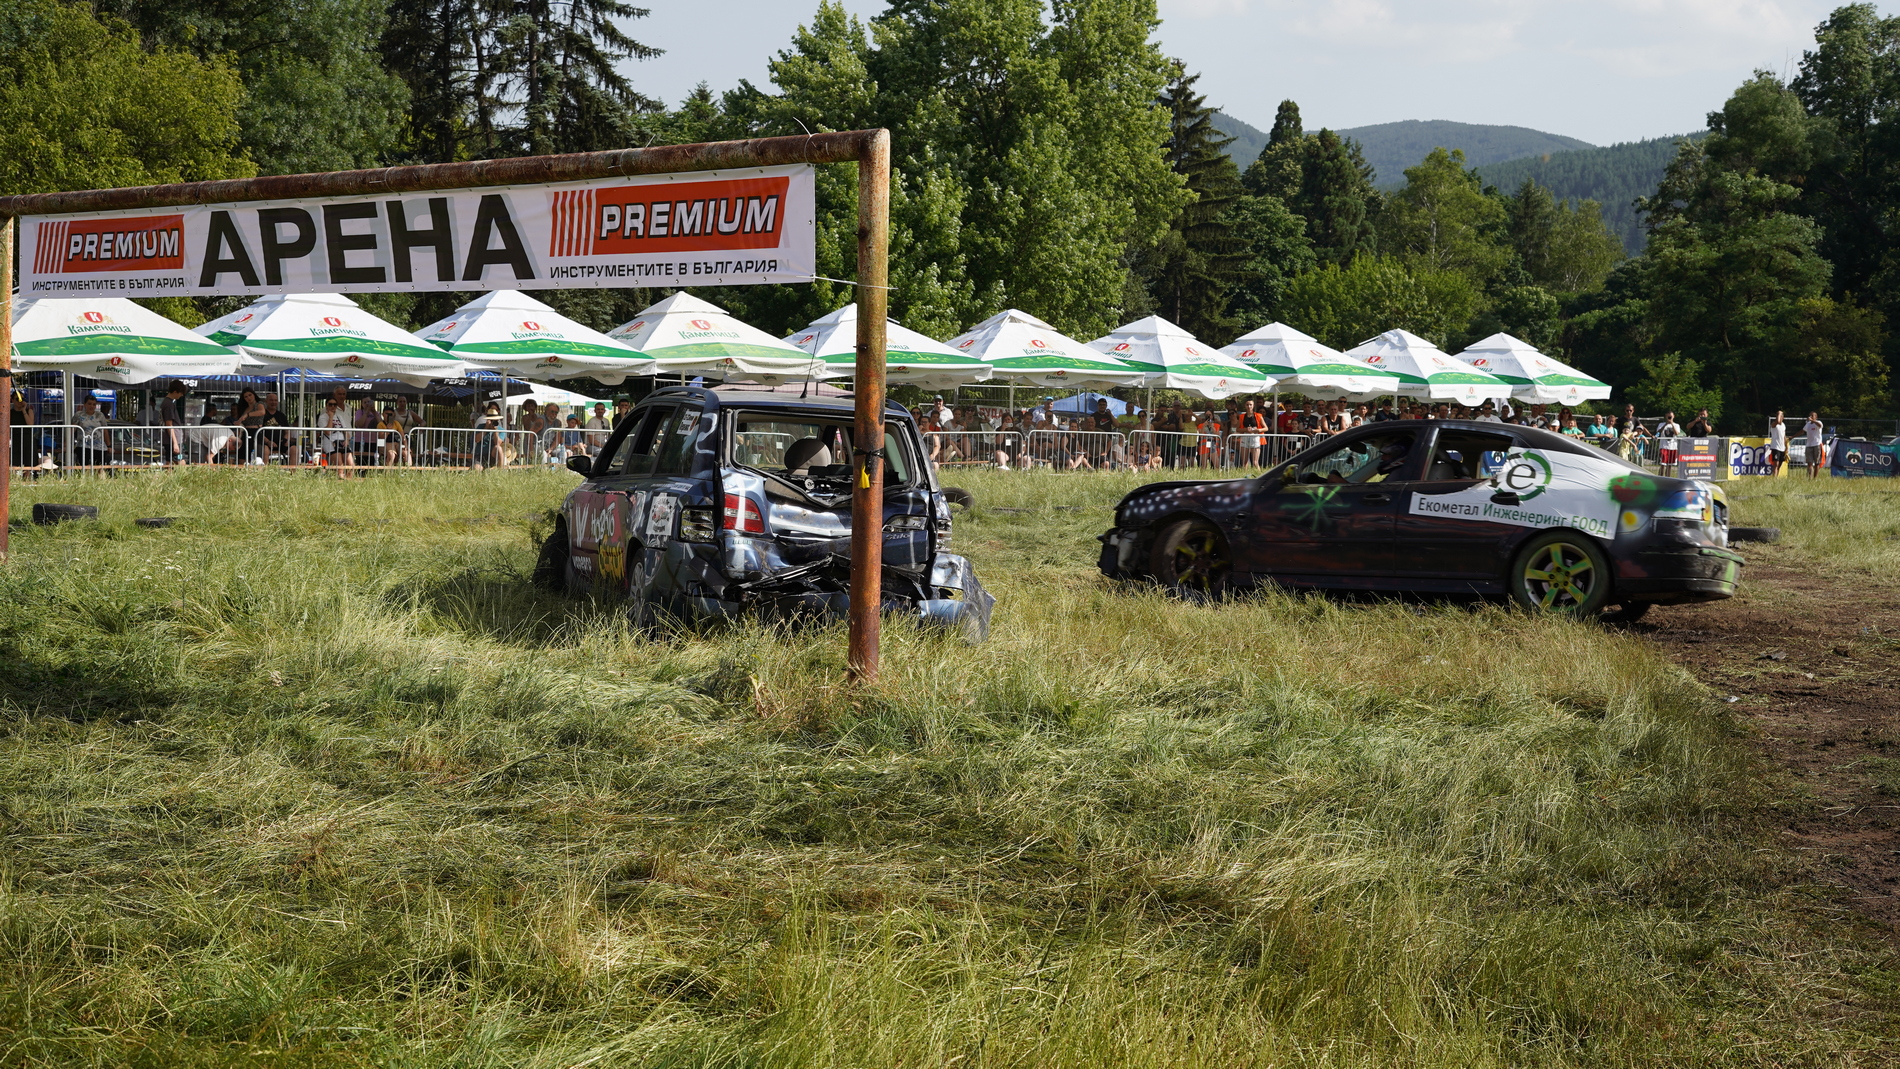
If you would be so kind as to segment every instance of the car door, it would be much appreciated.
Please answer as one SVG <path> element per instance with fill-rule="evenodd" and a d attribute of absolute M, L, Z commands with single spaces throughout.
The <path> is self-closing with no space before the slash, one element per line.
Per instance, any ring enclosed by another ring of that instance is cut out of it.
<path fill-rule="evenodd" d="M 1396 574 L 1418 579 L 1425 586 L 1501 580 L 1512 549 L 1526 528 L 1485 520 L 1484 501 L 1474 500 L 1472 491 L 1498 473 L 1509 453 L 1522 445 L 1510 432 L 1443 427 L 1435 429 L 1422 479 L 1411 487 L 1406 505 L 1398 519 L 1395 547 Z M 1509 487 L 1500 486 L 1487 499 L 1499 504 L 1517 504 Z"/>
<path fill-rule="evenodd" d="M 629 544 L 638 541 L 636 527 L 644 499 L 643 486 L 653 473 L 655 442 L 664 423 L 674 417 L 676 406 L 662 404 L 634 414 L 628 431 L 606 441 L 586 482 L 570 496 L 568 518 L 571 570 L 570 585 L 591 587 L 604 593 L 623 594 L 628 590 Z"/>
<path fill-rule="evenodd" d="M 1297 463 L 1290 463 L 1264 479 L 1237 520 L 1241 530 L 1237 563 L 1245 570 L 1299 585 L 1373 588 L 1391 573 L 1397 518 L 1410 496 L 1405 492 L 1417 468 L 1419 429 L 1383 430 L 1369 428 L 1339 436 L 1336 444 Z"/>

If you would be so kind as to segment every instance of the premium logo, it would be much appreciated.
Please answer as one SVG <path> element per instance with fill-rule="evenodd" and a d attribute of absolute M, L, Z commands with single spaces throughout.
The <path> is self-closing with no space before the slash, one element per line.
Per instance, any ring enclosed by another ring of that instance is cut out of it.
<path fill-rule="evenodd" d="M 183 215 L 166 215 L 129 218 L 44 220 L 38 223 L 33 268 L 38 273 L 120 271 L 177 270 L 183 266 L 182 245 Z"/>

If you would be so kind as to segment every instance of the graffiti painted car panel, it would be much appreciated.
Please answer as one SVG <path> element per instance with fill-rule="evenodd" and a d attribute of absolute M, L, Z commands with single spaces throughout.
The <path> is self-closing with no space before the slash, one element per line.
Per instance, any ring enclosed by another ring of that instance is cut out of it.
<path fill-rule="evenodd" d="M 1390 421 L 1355 429 L 1319 442 L 1259 480 L 1151 484 L 1128 494 L 1117 507 L 1115 526 L 1102 536 L 1101 570 L 1112 578 L 1144 578 L 1203 592 L 1268 582 L 1295 587 L 1510 595 L 1543 607 L 1594 612 L 1614 604 L 1633 616 L 1651 604 L 1718 599 L 1732 596 L 1743 559 L 1727 549 L 1726 499 L 1715 484 L 1656 476 L 1613 455 L 1538 428 L 1473 421 Z"/>
<path fill-rule="evenodd" d="M 774 618 L 841 617 L 848 605 L 854 417 L 849 400 L 739 390 L 674 387 L 657 391 L 621 420 L 595 457 L 569 461 L 586 480 L 567 496 L 536 575 L 568 591 L 626 597 L 639 620 L 663 614 L 689 620 L 749 613 Z M 949 552 L 952 516 L 909 414 L 893 404 L 881 447 L 885 465 L 883 602 L 887 612 L 906 613 L 976 638 L 986 637 L 993 602 L 966 559 Z"/>

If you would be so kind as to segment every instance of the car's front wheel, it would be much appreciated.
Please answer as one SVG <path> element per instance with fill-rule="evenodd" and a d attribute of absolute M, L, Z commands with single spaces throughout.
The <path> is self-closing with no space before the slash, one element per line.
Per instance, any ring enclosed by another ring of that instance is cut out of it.
<path fill-rule="evenodd" d="M 1554 531 L 1533 538 L 1517 553 L 1510 575 L 1510 590 L 1514 599 L 1527 609 L 1582 617 L 1598 614 L 1610 601 L 1615 583 L 1608 557 L 1592 538 L 1577 531 Z"/>
<path fill-rule="evenodd" d="M 1157 535 L 1151 551 L 1151 572 L 1157 581 L 1172 589 L 1204 596 L 1218 594 L 1227 588 L 1231 571 L 1231 557 L 1225 537 L 1208 521 L 1197 519 L 1184 519 L 1169 525 Z"/>

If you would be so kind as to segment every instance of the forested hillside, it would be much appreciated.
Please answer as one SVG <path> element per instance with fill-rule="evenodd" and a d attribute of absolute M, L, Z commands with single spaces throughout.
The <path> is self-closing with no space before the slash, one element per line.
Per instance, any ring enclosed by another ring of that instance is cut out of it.
<path fill-rule="evenodd" d="M 1343 139 L 1356 140 L 1367 163 L 1373 168 L 1376 187 L 1389 191 L 1404 185 L 1404 170 L 1417 164 L 1434 148 L 1461 149 L 1470 165 L 1482 165 L 1525 157 L 1594 149 L 1588 142 L 1522 127 L 1463 123 L 1440 120 L 1428 121 L 1409 120 L 1334 131 Z M 1243 168 L 1253 161 L 1268 144 L 1269 134 L 1218 109 L 1213 116 L 1213 126 L 1232 139 L 1225 152 Z"/>
<path fill-rule="evenodd" d="M 1642 221 L 1634 206 L 1635 199 L 1654 193 L 1683 136 L 1700 140 L 1707 131 L 1697 133 L 1567 152 L 1562 152 L 1477 165 L 1486 182 L 1506 191 L 1514 190 L 1528 178 L 1547 188 L 1559 199 L 1595 200 L 1601 204 L 1604 222 L 1620 237 L 1631 256 L 1641 251 L 1645 238 Z"/>

